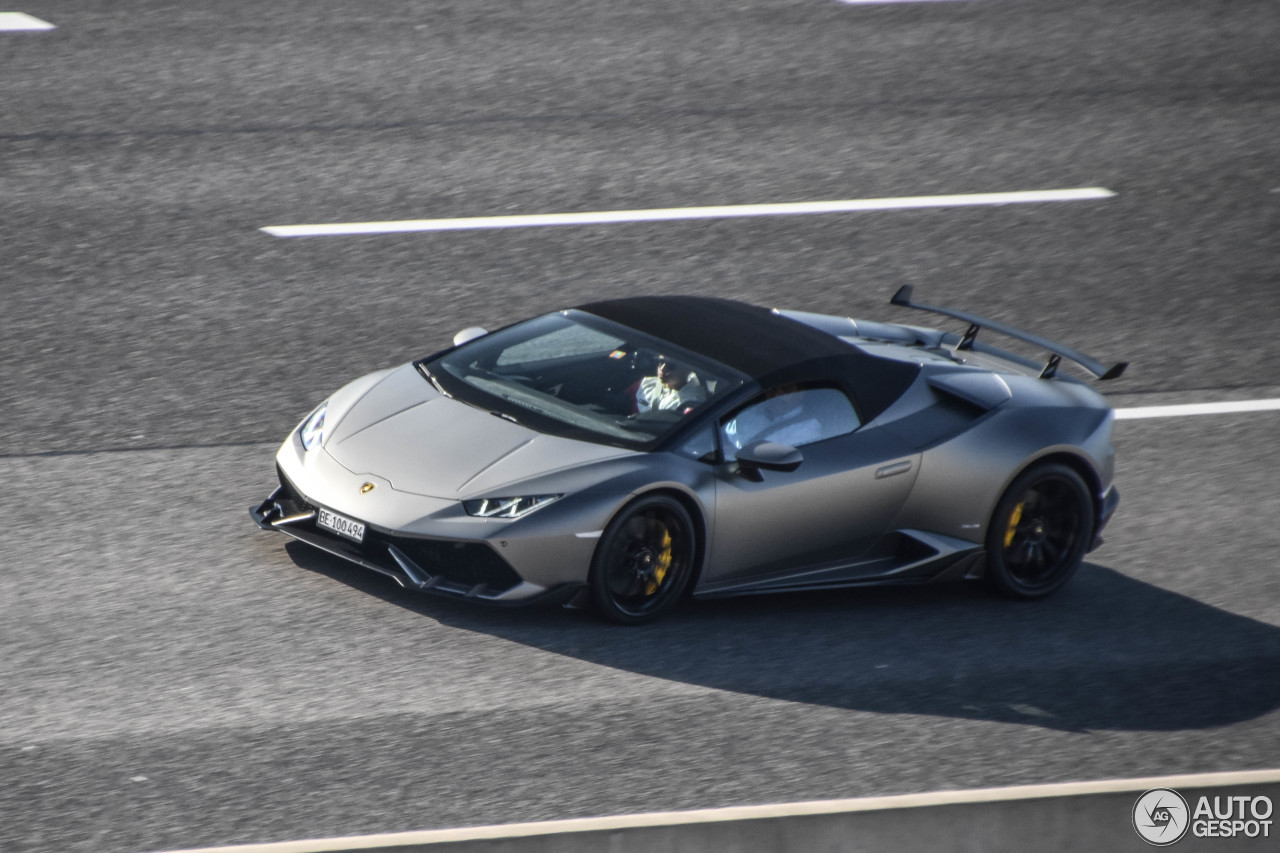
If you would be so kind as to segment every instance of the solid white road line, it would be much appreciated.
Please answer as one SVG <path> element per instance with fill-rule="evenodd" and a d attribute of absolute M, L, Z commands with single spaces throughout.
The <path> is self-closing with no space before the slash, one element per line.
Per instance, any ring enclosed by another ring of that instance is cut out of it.
<path fill-rule="evenodd" d="M 1101 794 L 1141 792 L 1156 788 L 1207 788 L 1280 783 L 1280 769 L 1242 771 L 946 791 L 941 792 L 693 810 L 409 832 L 192 849 L 173 853 L 321 853 L 336 850 L 382 849 L 474 840 L 514 839 L 564 833 L 595 832 L 644 827 L 692 825 L 746 820 L 844 813 Z"/>
<path fill-rule="evenodd" d="M 1095 187 L 1057 190 L 889 198 L 788 203 L 588 212 L 369 222 L 268 226 L 259 229 L 275 237 L 342 236 L 436 231 L 610 224 L 701 219 L 824 214 L 931 208 L 1058 202 L 1106 199 L 1116 194 L 1108 189 Z"/>
<path fill-rule="evenodd" d="M 1142 419 L 1153 418 L 1273 411 L 1280 410 L 1280 398 L 1257 400 L 1175 405 L 1115 409 L 1116 420 Z"/>
<path fill-rule="evenodd" d="M 41 31 L 55 29 L 53 25 L 27 14 L 19 12 L 0 12 L 0 31 Z"/>

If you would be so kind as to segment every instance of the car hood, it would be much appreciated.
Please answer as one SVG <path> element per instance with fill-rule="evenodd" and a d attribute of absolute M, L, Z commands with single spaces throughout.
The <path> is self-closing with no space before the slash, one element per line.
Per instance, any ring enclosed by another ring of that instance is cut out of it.
<path fill-rule="evenodd" d="M 387 479 L 395 490 L 444 499 L 514 496 L 503 489 L 530 478 L 607 459 L 635 455 L 635 451 L 544 434 L 440 394 L 410 364 L 387 375 L 348 410 L 324 448 L 336 461 L 355 474 L 372 474 Z"/>

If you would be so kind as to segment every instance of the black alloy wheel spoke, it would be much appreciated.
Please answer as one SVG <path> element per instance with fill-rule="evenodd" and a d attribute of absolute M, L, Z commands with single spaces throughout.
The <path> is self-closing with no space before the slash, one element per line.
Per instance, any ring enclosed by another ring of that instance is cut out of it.
<path fill-rule="evenodd" d="M 1020 474 L 1006 490 L 997 504 L 985 537 L 987 556 L 986 583 L 997 591 L 1015 599 L 1032 600 L 1048 596 L 1067 583 L 1082 564 L 1093 537 L 1097 504 L 1086 475 L 1065 461 L 1046 460 L 1034 464 Z"/>
<path fill-rule="evenodd" d="M 622 509 L 606 529 L 597 550 L 588 580 L 595 603 L 606 618 L 624 624 L 639 624 L 654 619 L 678 605 L 690 581 L 696 566 L 697 535 L 691 515 L 678 499 L 669 495 L 660 494 L 638 498 Z"/>
<path fill-rule="evenodd" d="M 683 569 L 684 556 L 678 553 L 671 554 L 671 564 L 659 580 L 657 566 L 666 548 L 678 550 L 681 537 L 686 534 L 682 525 L 659 510 L 650 510 L 630 518 L 623 529 L 623 537 L 613 555 L 609 587 L 623 606 L 639 612 L 661 597 L 673 578 Z M 673 543 L 664 547 L 664 541 L 669 536 Z"/>
<path fill-rule="evenodd" d="M 1014 528 L 1014 537 L 1005 550 L 1005 558 L 1016 577 L 1033 584 L 1049 579 L 1067 564 L 1076 545 L 1081 527 L 1080 509 L 1069 484 L 1054 479 L 1033 484 L 1023 495 L 1021 516 Z"/>

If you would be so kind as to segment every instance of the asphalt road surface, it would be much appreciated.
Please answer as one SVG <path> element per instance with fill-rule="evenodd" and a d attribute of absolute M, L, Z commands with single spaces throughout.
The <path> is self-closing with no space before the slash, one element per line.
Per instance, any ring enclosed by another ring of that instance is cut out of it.
<path fill-rule="evenodd" d="M 1133 367 L 1105 388 L 1118 406 L 1280 397 L 1280 6 L 1272 0 L 1011 0 L 860 6 L 821 0 L 574 2 L 50 2 L 8 6 L 56 25 L 47 32 L 0 32 L 0 850 L 108 853 L 594 815 L 986 786 L 1280 766 L 1280 412 L 1124 421 L 1116 426 L 1122 504 L 1104 545 L 1063 593 L 1038 604 L 1009 603 L 967 586 L 813 594 L 692 604 L 658 625 L 628 630 L 563 610 L 499 612 L 424 598 L 252 527 L 245 510 L 272 488 L 272 450 L 308 409 L 348 378 L 438 349 L 462 326 L 491 326 L 591 299 L 639 293 L 719 294 L 777 306 L 911 322 L 924 318 L 886 304 L 904 281 L 923 299 L 986 314 Z M 1070 203 L 375 236 L 278 239 L 258 230 L 270 225 L 815 201 L 1105 186 L 1114 198 Z"/>

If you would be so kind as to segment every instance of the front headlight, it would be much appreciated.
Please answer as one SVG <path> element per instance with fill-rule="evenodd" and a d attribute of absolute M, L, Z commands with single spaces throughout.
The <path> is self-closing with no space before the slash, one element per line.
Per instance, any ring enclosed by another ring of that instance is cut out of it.
<path fill-rule="evenodd" d="M 487 518 L 513 519 L 522 517 L 559 499 L 563 495 L 549 495 L 491 498 L 464 501 L 463 506 L 469 515 Z"/>
<path fill-rule="evenodd" d="M 321 445 L 324 439 L 325 431 L 325 422 L 327 407 L 327 401 L 317 408 L 305 421 L 299 431 L 300 436 L 305 449 L 309 451 Z"/>

